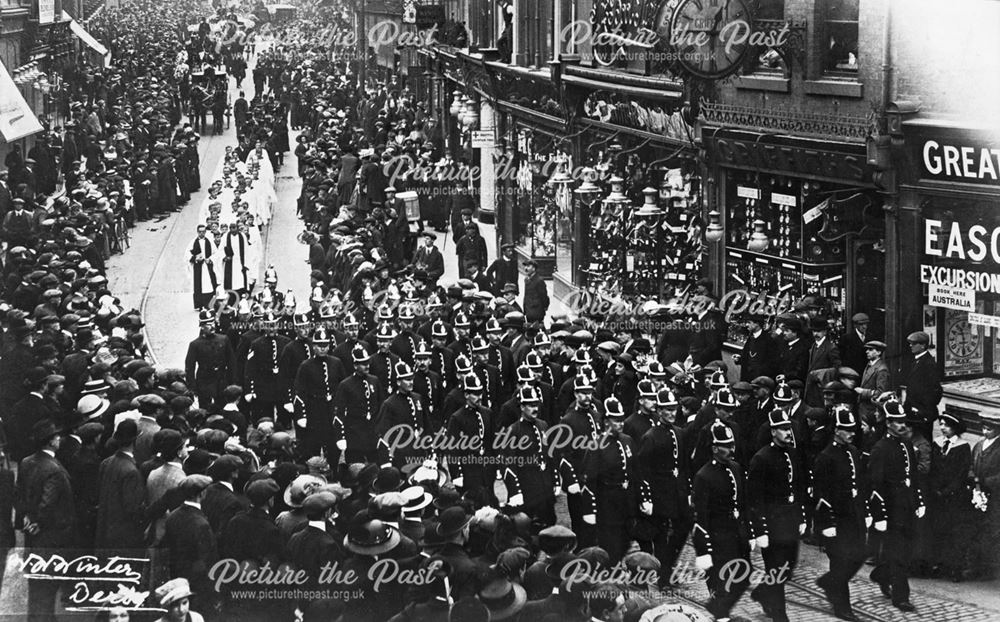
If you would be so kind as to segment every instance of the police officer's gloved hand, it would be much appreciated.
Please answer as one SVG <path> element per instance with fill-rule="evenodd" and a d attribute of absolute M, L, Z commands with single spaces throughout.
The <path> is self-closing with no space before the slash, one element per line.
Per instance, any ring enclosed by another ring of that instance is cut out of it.
<path fill-rule="evenodd" d="M 347 450 L 347 443 L 345 439 L 341 439 L 336 442 L 336 446 L 338 450 L 342 452 Z"/>
<path fill-rule="evenodd" d="M 702 571 L 708 571 L 712 566 L 712 560 L 711 555 L 704 555 L 696 557 L 695 563 L 696 568 Z"/>
<path fill-rule="evenodd" d="M 837 533 L 836 527 L 828 527 L 830 528 L 823 529 L 821 533 L 824 537 L 831 538 L 836 537 Z"/>
<path fill-rule="evenodd" d="M 875 530 L 882 532 L 886 531 L 887 527 L 887 520 L 881 520 L 874 523 Z"/>
<path fill-rule="evenodd" d="M 581 492 L 581 488 L 578 483 L 574 483 L 569 485 L 566 489 L 567 493 L 572 494 L 578 494 Z"/>

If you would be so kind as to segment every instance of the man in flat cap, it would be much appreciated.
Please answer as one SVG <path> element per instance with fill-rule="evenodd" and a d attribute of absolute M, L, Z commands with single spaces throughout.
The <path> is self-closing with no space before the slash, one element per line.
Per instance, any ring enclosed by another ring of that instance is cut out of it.
<path fill-rule="evenodd" d="M 875 420 L 876 400 L 891 388 L 889 368 L 884 361 L 884 352 L 887 346 L 883 341 L 869 340 L 864 345 L 866 364 L 861 368 L 862 373 L 859 385 L 854 388 L 854 392 L 858 395 L 858 409 L 857 413 L 861 420 L 871 423 Z"/>
<path fill-rule="evenodd" d="M 235 455 L 227 454 L 219 457 L 209 466 L 207 473 L 212 479 L 212 483 L 208 486 L 202 501 L 204 512 L 216 536 L 220 535 L 228 522 L 239 512 L 246 509 L 247 505 L 243 498 L 236 493 L 234 487 L 238 476 L 243 466 L 243 461 Z"/>
<path fill-rule="evenodd" d="M 866 353 L 866 345 L 874 336 L 869 335 L 870 318 L 866 313 L 858 312 L 851 317 L 851 329 L 842 336 L 838 343 L 843 365 L 861 372 L 867 362 Z"/>
<path fill-rule="evenodd" d="M 167 516 L 163 544 L 169 553 L 171 577 L 183 577 L 189 580 L 200 603 L 199 608 L 205 611 L 210 610 L 207 606 L 214 595 L 213 585 L 209 577 L 209 571 L 219 558 L 216 537 L 202 508 L 202 503 L 212 480 L 207 475 L 193 474 L 185 477 L 178 486 L 183 500 L 182 504 Z"/>

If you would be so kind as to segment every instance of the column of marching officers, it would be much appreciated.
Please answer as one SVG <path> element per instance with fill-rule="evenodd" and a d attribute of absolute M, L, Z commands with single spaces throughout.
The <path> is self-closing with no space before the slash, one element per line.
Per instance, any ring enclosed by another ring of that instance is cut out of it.
<path fill-rule="evenodd" d="M 330 463 L 373 463 L 401 468 L 430 458 L 446 464 L 455 485 L 470 501 L 520 510 L 544 524 L 555 524 L 556 495 L 566 494 L 571 526 L 581 547 L 599 545 L 616 563 L 634 543 L 661 561 L 661 587 L 666 587 L 689 535 L 693 538 L 697 568 L 706 572 L 712 597 L 707 607 L 716 618 L 725 619 L 749 582 L 726 580 L 759 547 L 769 578 L 749 594 L 773 620 L 787 620 L 784 591 L 795 570 L 800 540 L 809 530 L 829 555 L 830 569 L 818 581 L 840 619 L 854 620 L 848 583 L 869 556 L 878 560 L 871 577 L 899 610 L 910 611 L 906 544 L 925 508 L 915 472 L 916 460 L 908 429 L 916 422 L 894 397 L 873 403 L 885 432 L 864 430 L 871 443 L 861 443 L 862 426 L 851 391 L 828 384 L 821 407 L 806 407 L 801 381 L 760 377 L 748 382 L 727 383 L 721 362 L 699 370 L 654 362 L 642 366 L 614 340 L 595 344 L 589 331 L 561 322 L 526 337 L 527 323 L 519 312 L 478 319 L 472 335 L 466 307 L 457 304 L 447 323 L 438 306 L 412 301 L 395 309 L 380 307 L 370 331 L 362 336 L 358 316 L 325 308 L 294 316 L 290 326 L 259 307 L 251 317 L 225 318 L 218 329 L 216 314 L 202 312 L 202 335 L 190 345 L 187 374 L 203 405 L 219 399 L 230 382 L 239 381 L 254 423 L 273 419 L 279 429 L 296 429 L 303 458 L 323 454 Z M 635 380 L 634 391 L 623 391 L 623 377 Z M 875 341 L 867 349 L 880 353 L 885 345 Z"/>

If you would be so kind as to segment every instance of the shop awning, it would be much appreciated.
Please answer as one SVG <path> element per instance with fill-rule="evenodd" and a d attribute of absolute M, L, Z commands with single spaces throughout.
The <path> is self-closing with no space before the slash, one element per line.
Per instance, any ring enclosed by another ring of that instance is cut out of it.
<path fill-rule="evenodd" d="M 11 142 L 36 133 L 43 129 L 40 123 L 13 81 L 5 66 L 0 61 L 0 132 L 5 142 Z"/>
<path fill-rule="evenodd" d="M 109 50 L 98 41 L 64 10 L 61 15 L 63 20 L 70 20 L 70 28 L 77 37 L 89 47 L 103 57 L 107 57 Z"/>

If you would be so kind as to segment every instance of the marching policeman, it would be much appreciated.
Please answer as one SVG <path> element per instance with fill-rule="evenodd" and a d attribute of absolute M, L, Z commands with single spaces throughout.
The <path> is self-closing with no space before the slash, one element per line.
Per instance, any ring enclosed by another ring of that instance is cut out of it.
<path fill-rule="evenodd" d="M 382 324 L 377 330 L 377 350 L 370 358 L 370 373 L 380 380 L 382 386 L 387 390 L 391 388 L 395 380 L 394 376 L 395 366 L 401 359 L 389 350 L 393 341 L 397 336 L 397 332 L 391 324 Z"/>
<path fill-rule="evenodd" d="M 493 424 L 488 410 L 482 406 L 483 394 L 483 386 L 476 374 L 467 374 L 463 380 L 463 387 L 467 403 L 451 415 L 447 425 L 447 435 L 450 446 L 455 447 L 451 452 L 452 460 L 449 461 L 455 486 L 462 489 L 475 500 L 485 503 L 493 497 L 487 486 L 492 484 L 492 474 L 495 470 L 486 468 L 484 457 L 488 454 L 493 454 L 492 438 Z"/>
<path fill-rule="evenodd" d="M 509 427 L 498 447 L 500 453 L 512 460 L 506 470 L 505 477 L 509 495 L 508 505 L 519 509 L 534 518 L 539 519 L 545 524 L 552 525 L 556 523 L 554 485 L 554 471 L 546 434 L 549 426 L 538 418 L 541 401 L 541 396 L 537 389 L 531 386 L 527 386 L 519 391 L 520 418 Z"/>
<path fill-rule="evenodd" d="M 925 509 L 921 493 L 916 485 L 916 458 L 912 444 L 906 437 L 911 423 L 899 401 L 891 400 L 882 405 L 887 425 L 887 434 L 874 444 L 870 454 L 869 465 L 872 492 L 871 503 L 879 508 L 872 513 L 885 517 L 885 531 L 882 535 L 881 549 L 877 557 L 878 563 L 869 577 L 880 586 L 884 595 L 891 598 L 895 607 L 906 612 L 914 611 L 915 607 L 909 602 L 908 564 L 915 519 L 924 517 Z M 876 522 L 876 530 L 881 526 Z"/>
<path fill-rule="evenodd" d="M 624 426 L 624 432 L 637 441 L 641 440 L 646 433 L 659 422 L 657 411 L 657 391 L 650 380 L 641 380 L 638 385 L 638 409 L 626 419 Z"/>
<path fill-rule="evenodd" d="M 573 530 L 577 535 L 579 546 L 584 547 L 596 545 L 596 533 L 592 524 L 585 520 L 586 516 L 593 514 L 592 502 L 583 487 L 586 483 L 586 474 L 584 462 L 586 445 L 596 445 L 604 428 L 604 424 L 601 412 L 593 401 L 593 388 L 587 376 L 577 376 L 575 388 L 575 400 L 568 411 L 559 422 L 573 442 L 563 444 L 563 449 L 560 453 L 559 471 L 564 488 L 568 494 L 567 503 Z"/>
<path fill-rule="evenodd" d="M 867 511 L 867 485 L 861 453 L 853 444 L 858 420 L 848 407 L 834 407 L 835 429 L 833 441 L 820 453 L 815 462 L 813 478 L 817 509 L 814 518 L 816 530 L 820 532 L 824 540 L 824 547 L 829 560 L 829 571 L 817 579 L 817 584 L 824 590 L 837 618 L 849 621 L 857 620 L 851 606 L 849 582 L 861 567 L 867 555 L 866 534 L 871 518 Z"/>
<path fill-rule="evenodd" d="M 488 342 L 479 335 L 472 339 L 471 345 L 472 349 L 473 371 L 480 379 L 484 387 L 484 404 L 495 414 L 506 397 L 503 391 L 502 381 L 499 370 L 496 366 L 489 363 L 489 356 L 490 348 Z"/>
<path fill-rule="evenodd" d="M 626 417 L 622 404 L 615 398 L 608 398 L 604 405 L 604 429 L 596 444 L 596 448 L 585 451 L 584 466 L 588 488 L 593 492 L 596 508 L 597 545 L 606 550 L 612 565 L 618 563 L 626 553 L 629 542 L 627 527 L 629 521 L 635 517 L 639 503 L 642 480 L 639 473 L 635 442 L 621 431 Z M 644 513 L 650 511 L 648 491 L 643 491 L 642 496 Z"/>
<path fill-rule="evenodd" d="M 216 332 L 215 318 L 210 311 L 204 310 L 199 313 L 200 335 L 190 342 L 185 361 L 186 376 L 198 398 L 199 407 L 211 411 L 214 405 L 220 398 L 223 389 L 230 384 L 235 371 L 235 356 L 232 345 L 227 337 Z"/>
<path fill-rule="evenodd" d="M 405 361 L 400 361 L 395 364 L 394 374 L 396 381 L 396 390 L 382 404 L 375 422 L 376 433 L 379 438 L 380 463 L 390 462 L 399 469 L 405 464 L 416 462 L 425 455 L 425 451 L 415 446 L 417 439 L 430 432 L 428 421 L 428 413 L 425 407 L 423 397 L 414 391 L 414 371 Z M 403 435 L 399 432 L 404 426 L 409 432 Z M 394 447 L 394 439 L 398 440 L 400 448 Z M 391 437 L 388 432 L 396 428 Z"/>
<path fill-rule="evenodd" d="M 402 360 L 410 365 L 414 365 L 414 354 L 422 338 L 415 332 L 416 322 L 416 317 L 412 308 L 409 304 L 403 304 L 400 309 L 398 319 L 401 330 L 391 343 L 389 350 Z"/>
<path fill-rule="evenodd" d="M 361 462 L 375 462 L 377 439 L 373 422 L 378 412 L 379 405 L 384 401 L 384 387 L 377 378 L 368 373 L 371 355 L 362 344 L 357 344 L 352 353 L 355 371 L 338 385 L 334 398 L 334 437 L 338 450 L 345 453 L 345 461 L 350 464 Z"/>
<path fill-rule="evenodd" d="M 657 422 L 639 440 L 638 452 L 639 466 L 643 478 L 650 487 L 653 508 L 650 519 L 656 531 L 652 543 L 652 552 L 661 563 L 662 577 L 669 576 L 690 532 L 691 524 L 689 475 L 683 438 L 683 430 L 676 426 L 677 399 L 669 389 L 661 389 L 657 395 Z"/>
<path fill-rule="evenodd" d="M 428 426 L 431 433 L 437 431 L 444 423 L 440 418 L 439 413 L 445 393 L 445 389 L 441 375 L 431 369 L 433 354 L 425 341 L 421 340 L 414 354 L 415 363 L 414 370 L 413 390 L 424 398 L 424 402 L 428 411 Z"/>
<path fill-rule="evenodd" d="M 708 573 L 707 582 L 711 598 L 705 607 L 717 618 L 727 618 L 732 608 L 748 587 L 747 578 L 731 582 L 722 575 L 727 566 L 737 560 L 749 567 L 750 541 L 751 534 L 745 513 L 746 495 L 742 468 L 734 460 L 736 444 L 732 429 L 721 421 L 715 421 L 709 428 L 712 440 L 712 458 L 696 473 L 693 483 L 693 500 L 695 523 L 692 536 L 696 553 L 696 567 Z"/>
<path fill-rule="evenodd" d="M 311 356 L 300 365 L 296 374 L 293 386 L 294 404 L 298 418 L 304 417 L 306 434 L 300 440 L 303 453 L 308 457 L 319 455 L 321 449 L 325 451 L 327 458 L 332 461 L 339 455 L 333 433 L 333 400 L 339 386 L 345 377 L 345 372 L 339 360 L 329 354 L 330 336 L 324 328 L 318 328 L 313 332 L 310 342 Z"/>
<path fill-rule="evenodd" d="M 277 319 L 270 311 L 263 319 L 264 334 L 251 343 L 247 357 L 244 373 L 245 377 L 244 382 L 248 392 L 245 399 L 250 402 L 255 422 L 265 417 L 274 417 L 277 409 L 278 415 L 277 422 L 286 429 L 291 428 L 291 415 L 281 406 L 288 402 L 290 387 L 280 372 L 279 357 L 285 346 L 291 341 L 287 338 L 277 333 Z"/>
<path fill-rule="evenodd" d="M 342 328 L 344 337 L 333 351 L 332 355 L 340 360 L 344 368 L 346 374 L 354 374 L 354 366 L 352 353 L 354 349 L 359 343 L 358 338 L 359 334 L 360 324 L 356 317 L 353 313 L 346 313 L 343 319 Z"/>
<path fill-rule="evenodd" d="M 772 584 L 763 583 L 753 590 L 751 597 L 762 605 L 766 614 L 774 620 L 784 622 L 788 620 L 786 608 L 784 582 L 791 576 L 798 559 L 799 539 L 806 527 L 802 504 L 805 497 L 806 475 L 801 466 L 801 461 L 795 449 L 792 424 L 786 412 L 775 408 L 768 414 L 772 436 L 771 443 L 760 449 L 751 459 L 747 475 L 747 492 L 749 511 L 757 528 L 756 544 L 761 547 L 763 560 L 769 577 L 776 578 Z"/>

